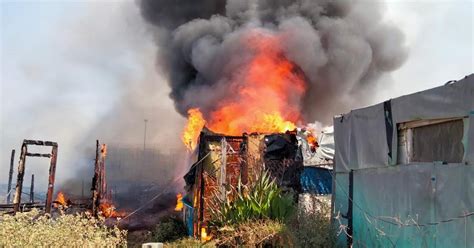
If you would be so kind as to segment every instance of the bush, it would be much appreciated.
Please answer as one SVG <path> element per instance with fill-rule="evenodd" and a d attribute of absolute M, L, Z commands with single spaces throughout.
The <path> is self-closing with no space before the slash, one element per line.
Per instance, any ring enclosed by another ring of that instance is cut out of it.
<path fill-rule="evenodd" d="M 219 229 L 217 237 L 219 237 L 214 241 L 217 247 L 288 247 L 288 242 L 284 233 L 283 234 L 284 224 L 279 221 L 271 220 L 266 220 L 251 221 L 240 223 L 239 225 L 231 226 L 227 226 Z"/>
<path fill-rule="evenodd" d="M 270 176 L 267 172 L 263 172 L 255 182 L 248 186 L 243 185 L 239 182 L 237 187 L 232 189 L 233 200 L 227 198 L 223 200 L 217 194 L 213 198 L 213 206 L 218 206 L 215 208 L 211 208 L 211 214 L 212 218 L 211 225 L 217 226 L 234 225 L 251 220 L 266 219 L 283 220 L 289 217 L 295 210 L 293 194 L 283 192 L 277 185 L 274 180 L 270 180 Z"/>
<path fill-rule="evenodd" d="M 50 218 L 49 215 L 40 215 L 39 210 L 33 209 L 31 212 L 19 213 L 13 216 L 9 215 L 0 215 L 0 247 L 95 247 L 126 246 L 126 231 L 120 231 L 117 227 L 109 228 L 105 226 L 102 219 L 96 219 L 84 214 L 70 215 L 61 215 L 56 218 Z"/>
<path fill-rule="evenodd" d="M 171 242 L 182 238 L 187 236 L 187 232 L 186 228 L 184 224 L 181 220 L 176 217 L 164 217 L 155 228 L 152 233 L 153 241 L 158 242 Z"/>
<path fill-rule="evenodd" d="M 291 246 L 298 247 L 309 247 L 313 248 L 323 247 L 325 248 L 336 247 L 336 232 L 330 221 L 330 206 L 321 203 L 320 208 L 316 211 L 300 211 L 287 221 L 285 233 L 292 242 Z"/>

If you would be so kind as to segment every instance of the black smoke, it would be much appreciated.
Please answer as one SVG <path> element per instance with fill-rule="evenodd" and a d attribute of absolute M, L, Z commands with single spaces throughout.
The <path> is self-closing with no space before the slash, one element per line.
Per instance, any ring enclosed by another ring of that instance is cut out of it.
<path fill-rule="evenodd" d="M 303 0 L 207 0 L 203 1 L 189 0 L 140 0 L 139 5 L 143 17 L 151 25 L 158 48 L 157 65 L 159 72 L 167 76 L 171 90 L 170 96 L 174 101 L 177 111 L 184 116 L 190 107 L 199 107 L 205 115 L 214 110 L 218 102 L 232 94 L 231 79 L 253 54 L 242 42 L 242 37 L 254 30 L 261 32 L 285 37 L 282 47 L 285 57 L 298 66 L 304 73 L 307 80 L 307 91 L 301 100 L 301 109 L 307 121 L 317 120 L 328 123 L 334 115 L 368 102 L 368 98 L 383 75 L 399 68 L 406 59 L 408 52 L 404 42 L 404 35 L 400 29 L 384 20 L 383 5 L 371 2 L 353 1 Z"/>

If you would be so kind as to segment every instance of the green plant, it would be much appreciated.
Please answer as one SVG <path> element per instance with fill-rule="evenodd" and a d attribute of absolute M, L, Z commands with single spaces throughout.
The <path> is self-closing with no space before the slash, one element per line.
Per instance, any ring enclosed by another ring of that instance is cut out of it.
<path fill-rule="evenodd" d="M 224 225 L 235 225 L 249 220 L 262 219 L 284 220 L 293 213 L 295 208 L 293 198 L 293 194 L 289 193 L 284 193 L 270 177 L 267 172 L 262 172 L 255 182 L 248 186 L 244 185 L 239 181 L 237 187 L 233 188 L 233 199 L 223 199 L 216 194 L 213 198 L 213 204 L 217 208 L 211 208 L 211 212 L 212 218 L 211 225 L 223 226 Z"/>
<path fill-rule="evenodd" d="M 48 215 L 44 215 L 34 208 L 31 212 L 17 213 L 13 216 L 9 215 L 0 215 L 0 247 L 99 247 L 126 246 L 126 231 L 120 231 L 117 227 L 109 228 L 104 225 L 104 220 L 92 218 L 90 215 L 83 214 L 69 215 L 62 215 L 52 218 Z"/>
<path fill-rule="evenodd" d="M 187 236 L 187 232 L 186 228 L 184 224 L 181 220 L 177 218 L 172 216 L 168 216 L 160 220 L 160 221 L 154 229 L 152 233 L 152 237 L 153 241 L 158 242 L 171 242 L 182 238 Z"/>

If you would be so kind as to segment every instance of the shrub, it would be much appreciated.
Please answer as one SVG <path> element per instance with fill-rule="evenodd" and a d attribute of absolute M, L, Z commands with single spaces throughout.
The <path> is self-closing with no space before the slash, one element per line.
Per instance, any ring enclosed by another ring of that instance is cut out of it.
<path fill-rule="evenodd" d="M 126 246 L 126 231 L 120 231 L 117 227 L 109 228 L 105 226 L 102 219 L 96 219 L 87 214 L 65 215 L 61 215 L 53 219 L 48 215 L 40 215 L 39 210 L 33 209 L 31 212 L 19 213 L 13 216 L 9 215 L 0 215 L 0 247 L 85 247 Z"/>
<path fill-rule="evenodd" d="M 164 218 L 163 218 L 155 228 L 152 233 L 152 237 L 153 241 L 158 242 L 171 242 L 182 238 L 187 236 L 187 232 L 186 228 L 184 224 L 181 220 L 176 217 L 169 216 Z"/>
<path fill-rule="evenodd" d="M 336 247 L 336 232 L 330 221 L 330 207 L 322 202 L 317 211 L 300 211 L 287 221 L 285 232 L 294 247 L 309 247 L 313 248 L 323 247 L 325 248 Z"/>
<path fill-rule="evenodd" d="M 215 241 L 217 247 L 287 247 L 287 241 L 283 233 L 284 225 L 282 222 L 268 219 L 262 220 L 244 222 L 234 226 L 227 226 L 219 229 L 217 237 Z"/>
<path fill-rule="evenodd" d="M 219 226 L 230 225 L 234 225 L 251 220 L 263 219 L 284 220 L 293 213 L 295 208 L 293 198 L 293 194 L 289 193 L 284 193 L 270 177 L 267 172 L 263 172 L 254 183 L 248 186 L 242 185 L 240 180 L 236 188 L 232 188 L 234 199 L 222 199 L 216 195 L 213 198 L 213 206 L 218 206 L 210 209 L 212 218 L 211 225 Z"/>

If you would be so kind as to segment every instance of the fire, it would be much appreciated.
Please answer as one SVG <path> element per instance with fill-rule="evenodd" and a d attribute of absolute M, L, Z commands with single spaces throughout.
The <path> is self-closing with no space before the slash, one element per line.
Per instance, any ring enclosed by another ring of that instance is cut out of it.
<path fill-rule="evenodd" d="M 210 236 L 208 236 L 207 232 L 205 227 L 202 227 L 201 230 L 201 241 L 208 241 L 212 239 L 212 237 Z"/>
<path fill-rule="evenodd" d="M 60 206 L 67 207 L 68 205 L 68 200 L 65 196 L 63 192 L 58 192 L 57 196 L 54 202 L 54 207 L 58 208 Z"/>
<path fill-rule="evenodd" d="M 183 202 L 182 200 L 183 196 L 180 192 L 178 195 L 177 193 L 177 205 L 176 203 L 175 211 L 182 211 L 183 207 L 184 207 Z"/>
<path fill-rule="evenodd" d="M 108 202 L 104 202 L 99 205 L 99 210 L 104 217 L 109 218 L 114 218 L 123 217 L 127 214 L 125 212 L 121 211 L 116 211 L 116 207 L 112 204 Z"/>
<path fill-rule="evenodd" d="M 188 110 L 188 119 L 187 124 L 183 133 L 182 140 L 186 146 L 189 150 L 194 150 L 197 144 L 197 141 L 199 137 L 201 131 L 205 124 L 206 123 L 202 114 L 199 109 L 195 108 L 196 109 L 192 109 Z"/>
<path fill-rule="evenodd" d="M 317 143 L 317 139 L 312 133 L 308 133 L 307 136 L 307 141 L 309 145 L 312 152 L 315 152 L 316 150 L 319 146 L 318 141 Z"/>
<path fill-rule="evenodd" d="M 195 147 L 201 129 L 206 124 L 209 129 L 215 132 L 228 135 L 240 135 L 245 132 L 278 133 L 296 129 L 296 123 L 302 122 L 302 117 L 300 113 L 300 103 L 306 88 L 304 76 L 292 62 L 283 56 L 282 37 L 255 30 L 244 39 L 244 43 L 253 55 L 248 63 L 236 69 L 232 75 L 229 90 L 233 94 L 229 94 L 227 98 L 222 100 L 204 119 L 202 113 L 197 109 L 190 109 L 189 114 L 188 125 L 185 130 L 183 140 L 187 146 Z"/>

